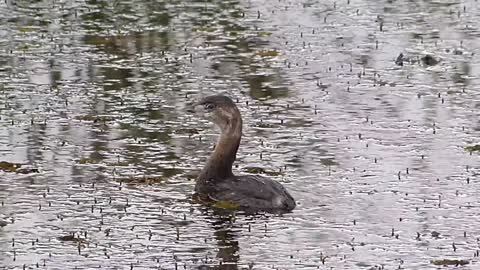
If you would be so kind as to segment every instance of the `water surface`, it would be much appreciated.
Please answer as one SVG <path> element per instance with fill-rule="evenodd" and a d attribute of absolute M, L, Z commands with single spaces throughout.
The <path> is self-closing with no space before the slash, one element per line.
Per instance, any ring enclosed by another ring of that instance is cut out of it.
<path fill-rule="evenodd" d="M 479 10 L 477 1 L 285 1 L 5 1 L 0 6 L 0 161 L 4 162 L 0 176 L 0 269 L 42 268 L 60 269 L 437 269 L 445 258 L 466 264 L 462 269 L 476 269 L 479 259 L 480 154 L 464 150 L 480 143 Z M 236 100 L 244 118 L 244 135 L 234 170 L 238 173 L 259 173 L 282 182 L 299 202 L 294 212 L 285 215 L 229 213 L 216 211 L 190 202 L 195 177 L 211 151 L 218 132 L 211 124 L 185 112 L 189 104 L 205 95 L 226 93 Z M 401 52 L 404 56 L 403 66 L 394 62 Z M 21 171 L 11 164 L 22 164 Z"/>

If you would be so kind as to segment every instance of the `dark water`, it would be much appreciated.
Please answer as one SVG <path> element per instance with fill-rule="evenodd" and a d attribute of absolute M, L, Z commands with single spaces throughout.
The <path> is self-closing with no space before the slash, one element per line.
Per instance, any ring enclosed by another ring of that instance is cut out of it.
<path fill-rule="evenodd" d="M 463 269 L 477 269 L 479 262 L 480 238 L 480 154 L 464 150 L 480 143 L 480 54 L 479 7 L 477 0 L 453 1 L 175 1 L 4 1 L 0 2 L 0 163 L 0 269 L 94 269 L 437 269 L 439 264 L 468 263 Z M 218 132 L 211 125 L 186 113 L 187 104 L 212 93 L 225 93 L 237 99 L 246 125 L 236 167 L 237 173 L 260 172 L 285 184 L 300 204 L 294 212 L 280 216 L 268 214 L 254 216 L 219 212 L 191 203 L 194 175 L 203 165 Z M 403 66 L 394 63 L 400 52 L 404 54 Z M 23 164 L 20 170 L 11 163 Z"/>

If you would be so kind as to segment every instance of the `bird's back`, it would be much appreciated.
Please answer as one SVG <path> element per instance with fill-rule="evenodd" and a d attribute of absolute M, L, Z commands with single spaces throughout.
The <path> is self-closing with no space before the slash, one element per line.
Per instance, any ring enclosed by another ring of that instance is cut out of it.
<path fill-rule="evenodd" d="M 207 194 L 209 199 L 219 202 L 229 202 L 237 204 L 242 208 L 261 210 L 278 210 L 289 211 L 294 209 L 296 205 L 295 201 L 282 184 L 276 181 L 261 176 L 247 175 L 242 176 L 233 176 L 223 180 L 213 179 L 197 182 L 196 193 Z"/>

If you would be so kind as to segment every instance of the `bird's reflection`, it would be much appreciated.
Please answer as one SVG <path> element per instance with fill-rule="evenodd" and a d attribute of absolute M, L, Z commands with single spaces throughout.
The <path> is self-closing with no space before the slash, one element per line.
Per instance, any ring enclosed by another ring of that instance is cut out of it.
<path fill-rule="evenodd" d="M 216 255 L 216 261 L 219 261 L 214 265 L 211 264 L 207 265 L 203 265 L 198 268 L 199 269 L 235 270 L 238 269 L 239 253 L 239 244 L 237 238 L 238 237 L 233 229 L 234 225 L 234 213 L 226 211 L 219 210 L 215 210 L 211 215 L 212 221 L 212 226 L 214 230 L 214 235 L 216 242 L 217 240 L 218 251 Z"/>
<path fill-rule="evenodd" d="M 245 224 L 244 220 L 254 220 L 267 218 L 271 215 L 277 215 L 281 216 L 289 211 L 280 210 L 265 212 L 252 209 L 243 209 L 240 211 L 233 211 L 224 209 L 214 208 L 205 207 L 201 211 L 204 215 L 209 217 L 214 234 L 214 238 L 218 247 L 216 259 L 208 259 L 208 256 L 197 269 L 204 270 L 210 269 L 223 270 L 246 269 L 252 269 L 254 262 L 250 262 L 247 267 L 240 265 L 239 267 L 240 256 L 239 237 L 238 233 L 245 229 L 235 221 L 238 219 L 243 220 L 242 224 Z"/>
<path fill-rule="evenodd" d="M 213 223 L 213 227 L 215 230 L 214 234 L 217 241 L 218 248 L 217 259 L 223 263 L 213 269 L 230 270 L 237 269 L 237 264 L 239 260 L 239 245 L 237 237 L 230 227 L 232 226 L 231 221 L 232 217 L 222 217 Z"/>

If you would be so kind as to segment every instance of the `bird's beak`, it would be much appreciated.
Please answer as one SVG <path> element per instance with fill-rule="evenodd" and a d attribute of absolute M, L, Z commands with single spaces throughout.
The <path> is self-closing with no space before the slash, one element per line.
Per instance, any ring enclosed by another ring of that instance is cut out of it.
<path fill-rule="evenodd" d="M 195 114 L 195 113 L 199 111 L 198 108 L 199 105 L 200 107 L 200 103 L 196 102 L 192 104 L 189 104 L 186 110 L 187 112 Z"/>
<path fill-rule="evenodd" d="M 195 113 L 195 107 L 191 105 L 185 110 L 189 113 Z"/>

